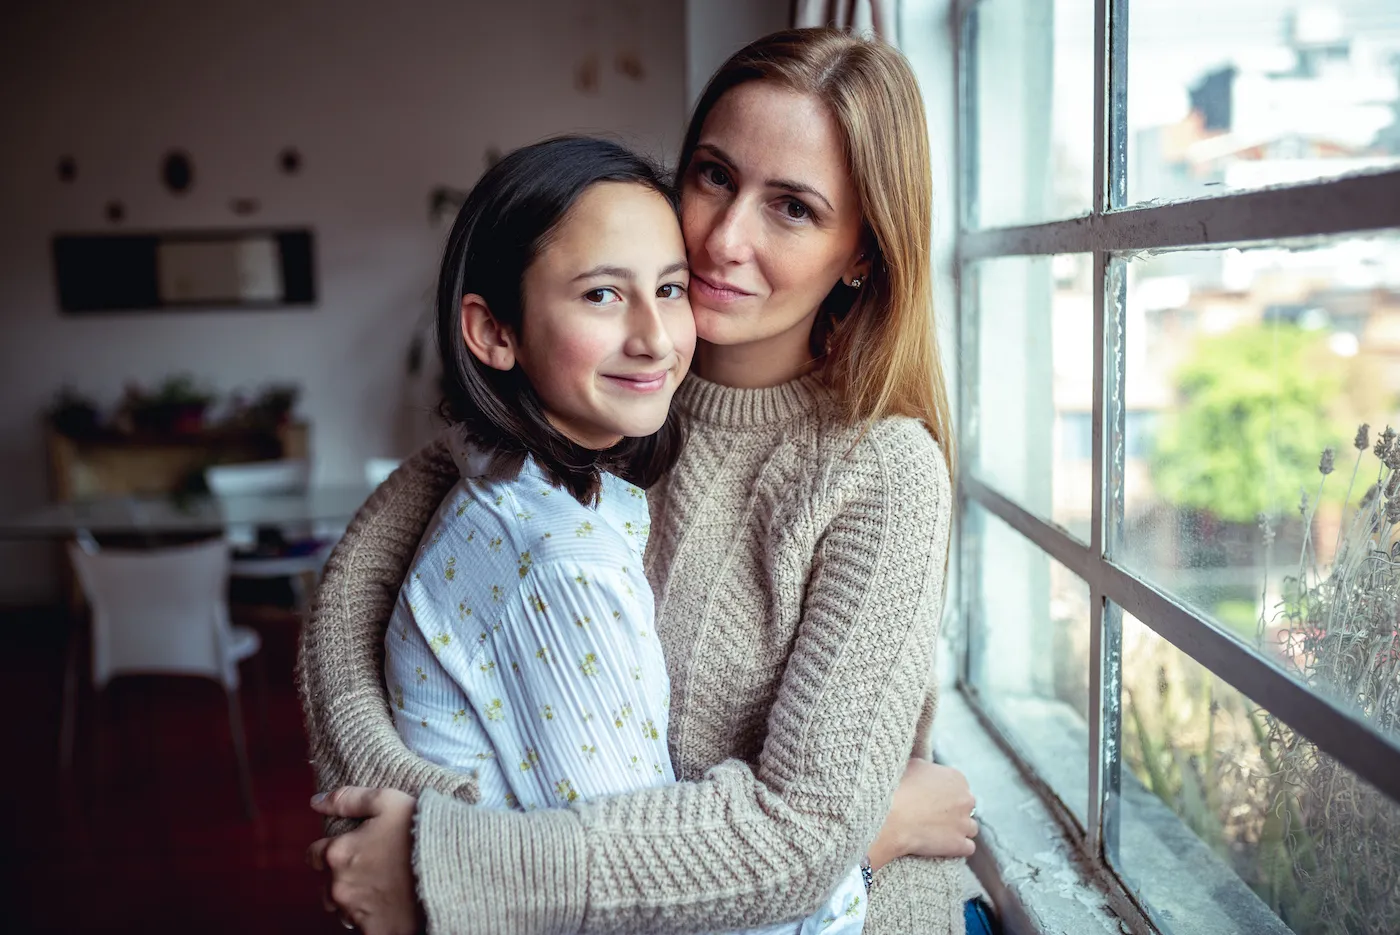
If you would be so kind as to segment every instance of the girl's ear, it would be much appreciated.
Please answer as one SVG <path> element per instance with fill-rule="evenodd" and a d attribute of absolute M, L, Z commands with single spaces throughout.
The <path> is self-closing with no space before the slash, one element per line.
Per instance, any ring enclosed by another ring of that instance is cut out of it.
<path fill-rule="evenodd" d="M 470 352 L 482 363 L 497 370 L 508 371 L 514 367 L 516 359 L 515 339 L 510 330 L 500 325 L 492 315 L 483 297 L 477 294 L 469 293 L 463 297 L 461 304 L 461 326 L 463 338 Z"/>

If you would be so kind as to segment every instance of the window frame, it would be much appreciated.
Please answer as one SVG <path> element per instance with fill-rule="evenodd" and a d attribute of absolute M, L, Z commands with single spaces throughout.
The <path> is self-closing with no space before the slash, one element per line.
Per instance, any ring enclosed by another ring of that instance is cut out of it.
<path fill-rule="evenodd" d="M 1037 787 L 1099 877 L 1108 880 L 1115 907 L 1132 907 L 1140 926 L 1155 928 L 1151 912 L 1113 872 L 1108 855 L 1116 850 L 1122 764 L 1105 751 L 1121 749 L 1122 647 L 1121 614 L 1129 614 L 1395 801 L 1400 803 L 1400 741 L 1381 733 L 1360 715 L 1312 691 L 1215 624 L 1109 556 L 1121 554 L 1124 478 L 1125 410 L 1123 354 L 1127 253 L 1158 248 L 1257 246 L 1341 234 L 1400 229 L 1400 170 L 1372 171 L 1320 181 L 1157 204 L 1127 204 L 1127 73 L 1129 0 L 1095 0 L 1093 199 L 1089 215 L 1053 221 L 980 229 L 976 226 L 977 158 L 977 0 L 954 0 L 952 11 L 955 42 L 957 231 L 954 260 L 959 360 L 958 427 L 964 463 L 959 469 L 957 534 L 959 612 L 957 687 L 980 721 Z M 1093 364 L 1091 541 L 1086 545 L 975 477 L 979 421 L 977 262 L 995 257 L 1088 253 L 1093 257 Z M 976 670 L 974 629 L 981 627 L 976 599 L 981 579 L 980 531 L 967 506 L 974 501 L 1082 579 L 1090 587 L 1089 794 L 1087 828 L 1034 771 L 990 713 L 969 675 Z"/>

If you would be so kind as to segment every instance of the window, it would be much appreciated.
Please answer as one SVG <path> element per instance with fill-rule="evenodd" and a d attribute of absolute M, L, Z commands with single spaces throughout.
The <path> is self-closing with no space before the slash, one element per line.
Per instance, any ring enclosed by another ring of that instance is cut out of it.
<path fill-rule="evenodd" d="M 1400 6 L 1392 0 L 963 0 L 957 4 L 959 81 L 959 338 L 961 451 L 959 687 L 1048 796 L 1086 858 L 1115 880 L 1121 900 L 1162 931 L 1393 932 L 1400 928 L 1400 439 L 1385 426 L 1400 426 Z"/>

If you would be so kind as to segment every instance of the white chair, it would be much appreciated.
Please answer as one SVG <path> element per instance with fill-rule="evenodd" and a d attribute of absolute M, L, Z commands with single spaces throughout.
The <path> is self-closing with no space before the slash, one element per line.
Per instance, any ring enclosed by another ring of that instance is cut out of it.
<path fill-rule="evenodd" d="M 231 625 L 225 593 L 229 569 L 229 547 L 222 539 L 195 544 L 136 551 L 95 549 L 90 542 L 69 543 L 68 552 L 91 610 L 91 679 L 99 698 L 112 677 L 141 674 L 176 674 L 210 678 L 224 687 L 244 807 L 251 819 L 255 812 L 239 696 L 239 663 L 257 653 L 262 643 L 255 630 Z M 71 728 L 63 734 L 69 747 L 63 751 L 65 766 L 72 764 Z M 66 725 L 75 719 L 75 711 L 64 711 Z M 76 668 L 76 655 L 69 662 Z"/>
<path fill-rule="evenodd" d="M 303 554 L 262 556 L 238 553 L 257 545 L 257 531 L 254 527 L 232 526 L 226 532 L 227 539 L 235 548 L 230 571 L 235 578 L 284 578 L 289 581 L 297 611 L 304 616 L 309 606 L 305 577 L 317 578 L 329 553 L 329 543 L 321 543 L 313 550 Z M 310 463 L 302 459 L 283 460 L 212 466 L 206 469 L 206 480 L 211 493 L 219 499 L 264 495 L 305 494 L 309 487 Z M 311 528 L 288 530 L 307 539 L 314 538 Z"/>

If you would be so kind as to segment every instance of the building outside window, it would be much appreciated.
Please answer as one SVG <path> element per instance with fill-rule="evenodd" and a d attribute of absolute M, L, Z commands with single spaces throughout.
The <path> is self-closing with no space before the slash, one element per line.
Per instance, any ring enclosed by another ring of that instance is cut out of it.
<path fill-rule="evenodd" d="M 1003 742 L 1043 783 L 1088 860 L 1106 869 L 1140 924 L 1171 932 L 1400 932 L 1400 446 L 1385 426 L 1400 425 L 1400 5 L 1393 0 L 963 0 L 958 14 L 960 223 L 957 253 L 962 471 L 958 543 L 961 603 L 960 686 Z"/>

